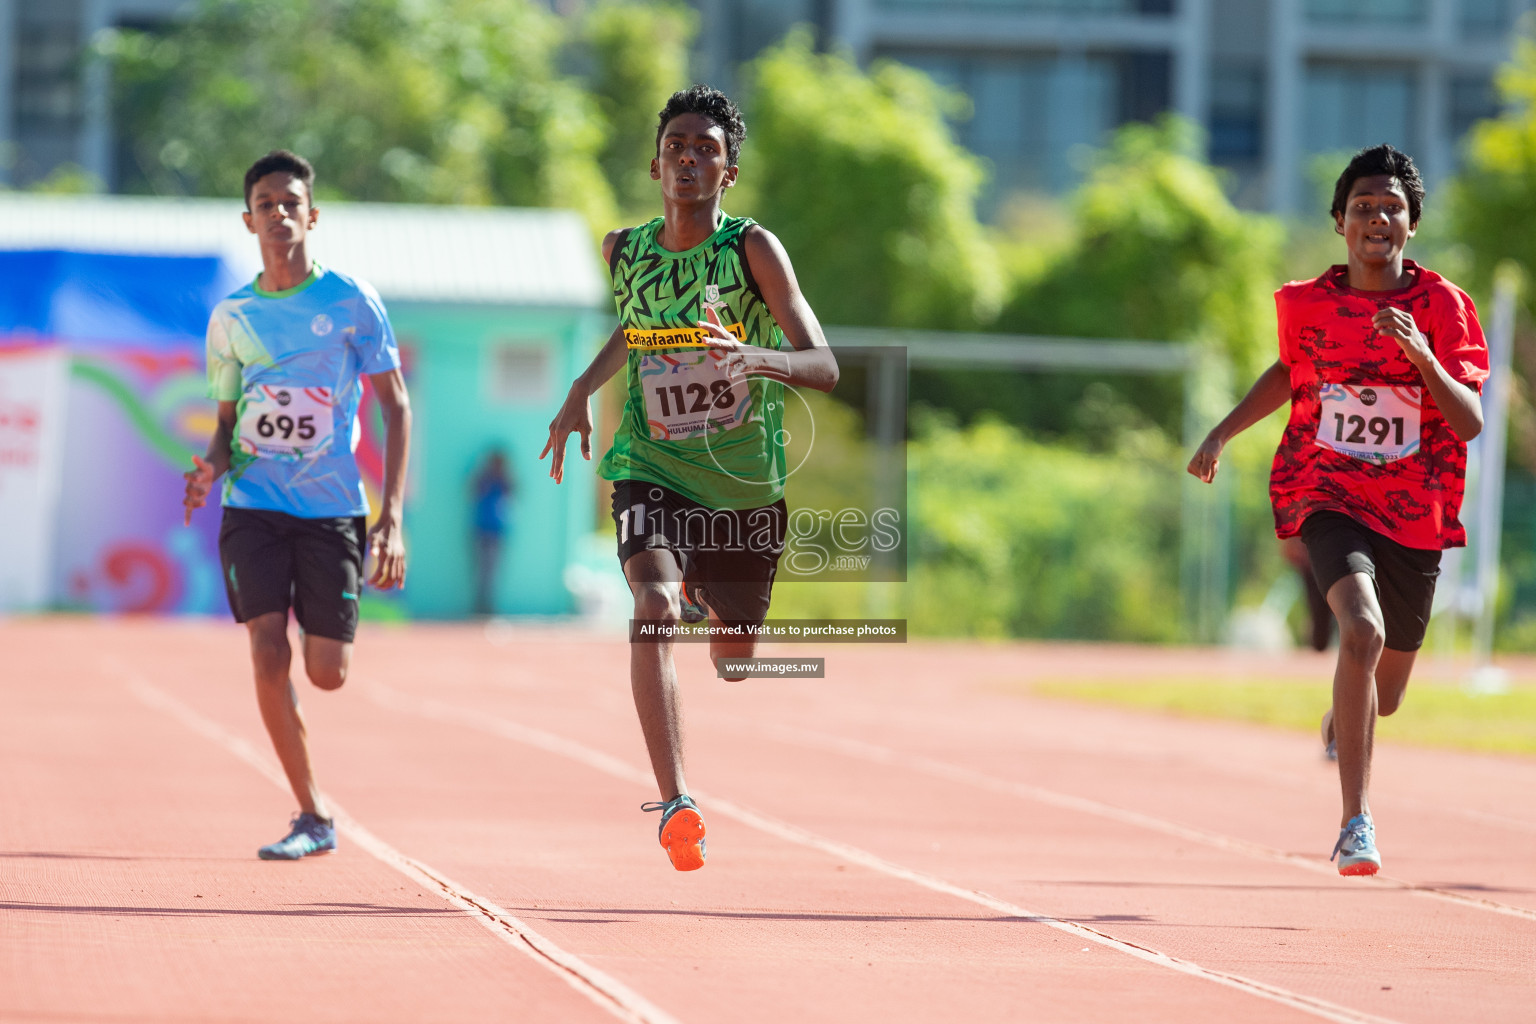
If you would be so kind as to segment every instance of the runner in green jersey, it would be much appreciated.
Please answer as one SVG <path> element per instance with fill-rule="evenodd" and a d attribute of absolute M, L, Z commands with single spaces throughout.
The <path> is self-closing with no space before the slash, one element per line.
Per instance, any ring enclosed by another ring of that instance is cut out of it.
<path fill-rule="evenodd" d="M 747 345 L 777 351 L 783 349 L 783 335 L 756 288 L 743 246 L 755 221 L 722 215 L 712 235 L 684 252 L 669 251 L 659 240 L 666 218 L 617 232 L 608 248 L 614 292 L 628 351 L 628 397 L 612 448 L 597 470 L 607 480 L 641 479 L 657 482 L 704 506 L 723 510 L 763 507 L 781 498 L 786 470 L 782 430 L 784 390 L 781 380 L 755 374 L 734 386 L 724 368 L 727 352 L 709 345 L 707 331 L 696 325 L 701 317 L 713 315 L 731 336 Z"/>
<path fill-rule="evenodd" d="M 783 399 L 785 385 L 831 391 L 838 379 L 838 367 L 778 240 L 755 222 L 722 214 L 721 199 L 738 178 L 737 158 L 746 127 L 734 103 L 715 89 L 699 86 L 674 94 L 660 113 L 651 177 L 661 183 L 664 216 L 643 226 L 610 232 L 603 244 L 621 322 L 586 371 L 572 385 L 540 457 L 552 453 L 551 477 L 562 480 L 565 444 L 571 433 L 580 433 L 582 457 L 591 460 L 590 395 L 622 368 L 626 370 L 627 398 L 622 419 L 598 472 L 614 484 L 613 512 L 621 564 L 634 596 L 634 622 L 670 629 L 688 612 L 709 614 L 712 659 L 752 657 L 756 647 L 749 628 L 764 621 L 785 532 Z M 631 636 L 631 685 L 662 800 L 643 807 L 661 812 L 660 840 L 678 871 L 701 867 L 705 857 L 705 824 L 685 785 L 676 674 L 670 639 L 643 637 L 637 625 Z"/>

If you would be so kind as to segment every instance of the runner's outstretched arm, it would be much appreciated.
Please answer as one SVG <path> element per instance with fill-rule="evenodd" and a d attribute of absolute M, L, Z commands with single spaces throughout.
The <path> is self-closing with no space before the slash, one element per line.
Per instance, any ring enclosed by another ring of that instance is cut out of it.
<path fill-rule="evenodd" d="M 1384 335 L 1395 341 L 1418 370 L 1442 415 L 1462 442 L 1469 442 L 1480 433 L 1484 425 L 1482 405 L 1478 394 L 1466 385 L 1454 379 L 1435 355 L 1424 335 L 1419 331 L 1411 314 L 1402 309 L 1386 308 L 1379 311 L 1373 319 L 1374 326 Z"/>
<path fill-rule="evenodd" d="M 839 379 L 839 367 L 815 315 L 800 290 L 788 256 L 778 239 L 758 224 L 747 229 L 744 240 L 748 268 L 769 311 L 794 350 L 789 352 L 741 344 L 725 330 L 711 310 L 705 310 L 708 320 L 699 323 L 709 334 L 704 340 L 713 347 L 728 351 L 725 369 L 732 374 L 760 375 L 791 384 L 830 393 Z"/>
<path fill-rule="evenodd" d="M 549 475 L 557 484 L 562 483 L 566 441 L 571 433 L 580 433 L 582 457 L 590 462 L 592 425 L 589 398 L 624 366 L 629 355 L 623 329 L 619 324 L 587 369 L 574 381 L 560 410 L 550 424 L 548 441 L 539 456 L 540 460 L 553 453 Z"/>
<path fill-rule="evenodd" d="M 382 590 L 404 586 L 406 571 L 406 554 L 403 539 L 403 505 L 406 470 L 408 464 L 412 416 L 406 387 L 400 369 L 368 376 L 378 398 L 386 428 L 383 502 L 379 517 L 368 534 L 368 548 L 375 556 L 375 570 L 368 582 Z"/>
<path fill-rule="evenodd" d="M 1290 399 L 1289 366 L 1278 360 L 1261 374 L 1249 391 L 1220 423 L 1212 429 L 1188 464 L 1187 471 L 1208 484 L 1213 481 L 1218 468 L 1220 454 L 1226 444 L 1235 436 L 1271 414 Z"/>
<path fill-rule="evenodd" d="M 186 482 L 184 500 L 184 525 L 190 525 L 193 511 L 204 506 L 215 481 L 227 471 L 231 460 L 231 446 L 236 418 L 237 404 L 232 401 L 219 401 L 216 428 L 203 458 L 193 455 L 194 469 L 183 474 Z"/>
<path fill-rule="evenodd" d="M 619 323 L 587 369 L 574 381 L 560 410 L 550 425 L 550 436 L 539 456 L 540 460 L 552 452 L 550 476 L 558 484 L 562 482 L 566 440 L 572 432 L 580 433 L 582 457 L 590 462 L 591 456 L 590 436 L 592 429 L 589 398 L 627 363 L 628 352 L 623 326 Z M 606 265 L 611 265 L 613 249 L 623 232 L 615 229 L 605 236 L 602 246 L 602 257 Z"/>

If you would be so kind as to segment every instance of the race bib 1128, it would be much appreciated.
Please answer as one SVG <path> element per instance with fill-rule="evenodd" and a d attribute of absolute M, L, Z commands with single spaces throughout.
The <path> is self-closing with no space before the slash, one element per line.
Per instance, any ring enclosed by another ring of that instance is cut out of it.
<path fill-rule="evenodd" d="M 1376 463 L 1392 462 L 1419 450 L 1422 401 L 1421 387 L 1378 384 L 1347 384 L 1323 383 L 1320 390 L 1320 415 L 1316 444 L 1353 458 Z"/>
<path fill-rule="evenodd" d="M 721 369 L 725 354 L 715 348 L 664 353 L 646 353 L 640 357 L 637 374 L 644 396 L 646 415 L 652 441 L 678 441 L 731 429 L 744 421 L 749 394 L 745 381 L 732 381 Z"/>
<path fill-rule="evenodd" d="M 262 385 L 247 391 L 236 435 L 239 449 L 247 455 L 269 458 L 298 459 L 312 458 L 329 449 L 333 434 L 334 404 L 331 388 Z"/>

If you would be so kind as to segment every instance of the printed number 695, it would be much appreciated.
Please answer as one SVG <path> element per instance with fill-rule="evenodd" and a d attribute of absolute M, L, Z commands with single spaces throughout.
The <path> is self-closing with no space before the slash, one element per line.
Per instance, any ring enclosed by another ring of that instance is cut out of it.
<path fill-rule="evenodd" d="M 256 426 L 259 435 L 264 438 L 272 438 L 280 434 L 283 440 L 289 440 L 296 436 L 301 440 L 312 440 L 316 433 L 313 415 L 302 415 L 296 418 L 283 414 L 274 415 L 263 414 L 258 418 Z"/>

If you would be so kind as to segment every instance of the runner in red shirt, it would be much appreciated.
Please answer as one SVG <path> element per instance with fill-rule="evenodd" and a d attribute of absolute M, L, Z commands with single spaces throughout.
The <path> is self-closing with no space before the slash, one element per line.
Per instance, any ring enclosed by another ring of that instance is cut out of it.
<path fill-rule="evenodd" d="M 1442 549 L 1466 544 L 1460 518 L 1468 442 L 1482 429 L 1481 387 L 1489 368 L 1486 345 L 1471 298 L 1443 277 L 1402 257 L 1404 247 L 1416 230 L 1426 192 L 1411 158 L 1386 144 L 1358 152 L 1337 181 L 1331 212 L 1348 249 L 1348 262 L 1310 281 L 1292 282 L 1278 290 L 1279 356 L 1226 418 L 1211 431 L 1190 462 L 1187 471 L 1208 483 L 1215 477 L 1221 450 L 1230 439 L 1290 401 L 1291 415 L 1272 467 L 1270 490 L 1278 536 L 1303 539 L 1318 583 L 1341 626 L 1332 707 L 1323 720 L 1325 741 L 1336 745 L 1343 801 L 1342 830 L 1334 850 L 1341 875 L 1372 875 L 1381 867 L 1367 796 L 1375 718 L 1398 710 L 1428 622 Z"/>

